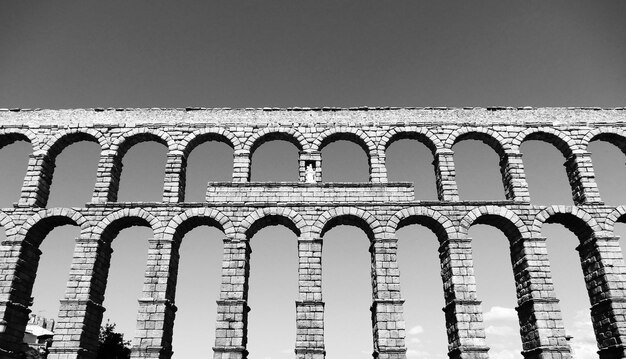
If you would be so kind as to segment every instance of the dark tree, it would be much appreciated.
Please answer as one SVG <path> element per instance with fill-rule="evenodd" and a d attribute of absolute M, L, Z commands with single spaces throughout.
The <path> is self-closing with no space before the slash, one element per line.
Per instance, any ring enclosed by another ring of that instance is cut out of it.
<path fill-rule="evenodd" d="M 106 325 L 100 328 L 99 341 L 100 345 L 98 350 L 97 359 L 129 359 L 131 351 L 130 348 L 130 341 L 124 341 L 123 334 L 115 332 L 115 323 L 112 324 L 107 321 Z"/>

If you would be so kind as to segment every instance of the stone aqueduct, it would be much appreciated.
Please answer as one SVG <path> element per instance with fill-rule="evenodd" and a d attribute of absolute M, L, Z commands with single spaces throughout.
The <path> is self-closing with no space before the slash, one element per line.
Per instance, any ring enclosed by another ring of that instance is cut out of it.
<path fill-rule="evenodd" d="M 324 358 L 324 307 L 321 284 L 323 234 L 341 223 L 360 227 L 369 235 L 371 259 L 373 354 L 374 358 L 406 358 L 403 305 L 396 259 L 396 230 L 411 223 L 426 226 L 438 236 L 445 304 L 444 309 L 450 358 L 488 358 L 481 304 L 476 294 L 469 227 L 480 222 L 500 228 L 510 241 L 512 267 L 516 284 L 520 330 L 525 358 L 571 358 L 570 350 L 553 286 L 542 228 L 543 223 L 562 223 L 580 238 L 578 249 L 591 307 L 591 316 L 601 358 L 625 358 L 626 328 L 626 270 L 617 237 L 613 233 L 614 223 L 626 221 L 626 206 L 606 206 L 601 202 L 587 145 L 596 139 L 611 142 L 626 153 L 626 109 L 543 109 L 521 108 L 448 109 L 439 108 L 401 109 L 187 109 L 107 110 L 6 110 L 0 112 L 0 135 L 2 146 L 23 139 L 33 145 L 21 196 L 13 208 L 0 209 L 0 223 L 8 235 L 0 250 L 0 358 L 14 358 L 26 326 L 42 240 L 54 227 L 69 223 L 80 227 L 65 296 L 61 304 L 51 358 L 95 358 L 111 252 L 110 243 L 124 227 L 142 225 L 153 229 L 133 345 L 133 358 L 171 358 L 176 307 L 175 300 L 179 245 L 185 233 L 202 224 L 216 227 L 224 233 L 222 284 L 218 302 L 214 358 L 246 358 L 249 238 L 265 225 L 284 224 L 298 236 L 299 274 L 299 298 L 296 303 L 297 323 L 296 358 Z M 102 148 L 92 200 L 81 208 L 46 208 L 57 155 L 67 146 L 78 141 L 96 141 Z M 463 139 L 479 139 L 498 152 L 506 201 L 460 201 L 457 191 L 452 146 Z M 537 206 L 530 203 L 520 149 L 521 142 L 532 139 L 547 141 L 563 152 L 573 200 L 570 206 Z M 151 203 L 117 202 L 117 192 L 124 155 L 132 145 L 144 141 L 158 141 L 168 147 L 162 202 Z M 384 151 L 395 139 L 416 139 L 432 149 L 438 201 L 416 201 L 411 183 L 388 183 Z M 232 182 L 209 183 L 205 202 L 184 202 L 186 158 L 196 145 L 212 140 L 225 142 L 234 149 Z M 290 141 L 299 148 L 300 182 L 262 183 L 249 181 L 251 156 L 260 143 L 277 139 Z M 356 141 L 369 156 L 370 182 L 366 183 L 322 183 L 322 147 L 336 140 Z M 309 165 L 315 170 L 314 184 L 305 181 Z"/>

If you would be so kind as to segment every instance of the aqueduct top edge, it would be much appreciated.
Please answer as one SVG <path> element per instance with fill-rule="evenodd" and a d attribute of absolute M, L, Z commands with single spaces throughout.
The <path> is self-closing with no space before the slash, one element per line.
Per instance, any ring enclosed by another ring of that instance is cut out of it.
<path fill-rule="evenodd" d="M 603 109 L 599 108 L 543 108 L 521 107 L 452 108 L 444 107 L 404 108 L 387 107 L 329 108 L 260 108 L 240 109 L 218 108 L 165 108 L 127 109 L 121 108 L 67 109 L 56 110 L 44 109 L 0 109 L 0 125 L 66 125 L 77 124 L 119 125 L 130 126 L 142 124 L 204 124 L 208 123 L 223 124 L 297 124 L 301 125 L 328 124 L 400 124 L 473 124 L 482 125 L 509 124 L 531 124 L 555 126 L 582 124 L 609 124 L 626 121 L 626 108 Z"/>

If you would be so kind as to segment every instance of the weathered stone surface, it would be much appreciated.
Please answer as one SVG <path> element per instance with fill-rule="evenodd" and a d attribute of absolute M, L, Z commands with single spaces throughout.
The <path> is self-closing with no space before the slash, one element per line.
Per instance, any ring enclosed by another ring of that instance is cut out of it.
<path fill-rule="evenodd" d="M 476 293 L 469 227 L 475 223 L 488 223 L 501 229 L 510 240 L 512 267 L 515 275 L 523 352 L 525 358 L 571 358 L 570 350 L 553 285 L 541 226 L 547 222 L 561 222 L 571 228 L 580 240 L 581 264 L 587 285 L 599 353 L 602 358 L 623 358 L 626 335 L 626 269 L 612 226 L 626 219 L 626 206 L 610 207 L 601 202 L 587 145 L 594 140 L 606 140 L 626 151 L 626 110 L 501 108 L 453 109 L 358 109 L 283 109 L 239 110 L 219 109 L 82 110 L 0 111 L 0 147 L 18 140 L 28 140 L 33 147 L 19 202 L 12 208 L 0 209 L 0 223 L 8 234 L 0 249 L 0 348 L 0 358 L 15 358 L 29 316 L 30 297 L 39 259 L 39 245 L 51 228 L 65 223 L 80 226 L 66 292 L 62 302 L 51 358 L 95 358 L 113 236 L 128 225 L 144 225 L 153 229 L 133 348 L 133 358 L 171 358 L 173 325 L 176 311 L 175 298 L 179 243 L 186 232 L 202 224 L 216 227 L 224 232 L 221 291 L 218 303 L 214 358 L 246 358 L 249 266 L 250 250 L 248 239 L 265 226 L 278 223 L 286 225 L 298 236 L 299 296 L 296 306 L 295 358 L 324 358 L 324 302 L 322 296 L 322 250 L 324 234 L 335 225 L 348 224 L 362 228 L 371 240 L 373 357 L 406 358 L 405 333 L 397 258 L 396 230 L 415 222 L 431 229 L 438 236 L 450 358 L 487 358 L 481 302 Z M 102 149 L 92 201 L 81 208 L 46 208 L 57 155 L 70 144 L 85 140 L 99 143 Z M 506 201 L 459 201 L 452 148 L 456 141 L 477 138 L 498 152 Z M 572 193 L 572 206 L 537 206 L 531 204 L 519 145 L 530 138 L 552 143 L 563 153 Z M 123 157 L 131 146 L 142 141 L 158 141 L 168 147 L 162 202 L 151 203 L 116 202 Z M 438 195 L 438 201 L 417 201 L 411 183 L 388 183 L 384 152 L 395 139 L 414 138 L 431 148 Z M 226 142 L 234 151 L 232 183 L 208 183 L 205 203 L 185 203 L 184 194 L 187 157 L 196 146 L 211 139 Z M 299 147 L 299 183 L 250 182 L 250 158 L 262 142 L 284 138 Z M 323 183 L 322 147 L 336 139 L 357 142 L 369 157 L 370 183 Z"/>

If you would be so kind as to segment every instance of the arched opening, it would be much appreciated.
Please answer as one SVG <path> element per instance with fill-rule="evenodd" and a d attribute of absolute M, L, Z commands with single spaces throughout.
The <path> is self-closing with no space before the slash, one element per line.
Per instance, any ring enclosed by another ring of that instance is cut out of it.
<path fill-rule="evenodd" d="M 626 167 L 624 164 L 626 161 L 626 139 L 618 135 L 610 134 L 603 134 L 595 137 L 593 141 L 588 145 L 588 150 L 591 154 L 596 182 L 603 202 L 608 205 L 620 205 L 626 203 L 626 193 L 623 189 L 623 185 L 626 181 Z"/>
<path fill-rule="evenodd" d="M 50 213 L 44 215 L 28 229 L 21 244 L 20 257 L 17 263 L 16 269 L 19 274 L 12 285 L 10 298 L 17 303 L 24 303 L 33 311 L 30 313 L 40 318 L 39 326 L 46 327 L 59 318 L 60 312 L 60 300 L 64 298 L 64 294 L 67 286 L 75 245 L 75 240 L 80 232 L 78 228 L 56 228 L 68 225 L 79 226 L 76 222 L 68 216 Z M 36 342 L 37 338 L 32 335 L 38 335 L 27 326 L 24 335 L 24 339 Z M 30 315 L 29 321 L 37 320 Z M 52 331 L 54 326 L 45 329 Z M 45 319 L 47 325 L 42 325 Z M 19 316 L 13 320 L 20 320 Z"/>
<path fill-rule="evenodd" d="M 60 306 L 60 301 L 64 296 L 67 286 L 76 240 L 80 234 L 80 228 L 74 225 L 70 224 L 57 227 L 51 230 L 46 236 L 39 248 L 41 255 L 37 269 L 37 276 L 32 290 L 33 304 L 31 308 L 33 314 L 43 318 L 57 320 Z"/>
<path fill-rule="evenodd" d="M 62 148 L 59 153 L 55 155 L 55 160 L 54 179 L 51 184 L 50 195 L 48 202 L 47 207 L 84 207 L 85 203 L 90 202 L 93 194 L 101 148 L 98 143 L 85 139 L 74 138 L 75 141 Z"/>
<path fill-rule="evenodd" d="M 322 178 L 324 182 L 368 182 L 371 169 L 370 165 L 369 150 L 364 141 L 356 135 L 347 133 L 339 133 L 326 137 L 319 147 L 322 154 Z"/>
<path fill-rule="evenodd" d="M 0 165 L 2 169 L 0 172 L 0 208 L 7 208 L 12 207 L 14 203 L 18 201 L 28 164 L 29 158 L 33 151 L 32 145 L 25 136 L 19 135 L 4 135 L 0 137 Z"/>
<path fill-rule="evenodd" d="M 458 137 L 453 146 L 457 186 L 461 200 L 505 200 L 505 194 L 502 177 L 501 158 L 503 155 L 503 151 L 495 139 L 487 135 L 479 133 L 468 133 Z"/>
<path fill-rule="evenodd" d="M 438 250 L 439 244 L 437 237 L 432 229 L 428 228 L 428 218 L 421 218 L 413 217 L 400 224 L 401 229 L 397 230 L 398 246 L 398 262 L 402 297 L 405 301 L 403 307 L 406 326 L 406 337 L 407 357 L 422 357 L 427 358 L 441 356 L 448 352 L 447 343 L 445 316 L 441 309 L 445 306 L 445 301 L 440 270 L 440 263 Z M 415 223 L 421 225 L 411 225 Z"/>
<path fill-rule="evenodd" d="M 185 202 L 204 202 L 206 197 L 207 189 L 207 182 L 231 182 L 233 171 L 233 148 L 227 140 L 217 137 L 209 137 L 206 141 L 193 147 L 191 143 L 188 149 L 190 154 L 186 156 L 187 160 L 185 195 Z"/>
<path fill-rule="evenodd" d="M 567 144 L 554 135 L 542 133 L 535 133 L 526 137 L 523 142 L 520 149 L 523 155 L 524 168 L 529 190 L 531 203 L 540 205 L 571 204 L 573 201 L 571 187 L 568 177 L 569 175 L 565 166 L 564 162 L 569 155 L 569 149 Z"/>
<path fill-rule="evenodd" d="M 250 286 L 248 305 L 252 309 L 248 315 L 248 350 L 253 357 L 264 358 L 292 358 L 296 341 L 295 328 L 296 319 L 294 303 L 298 295 L 298 249 L 296 236 L 300 235 L 299 231 L 290 220 L 279 216 L 266 216 L 255 223 L 247 233 L 252 251 L 251 255 L 249 287 Z"/>
<path fill-rule="evenodd" d="M 323 265 L 322 278 L 325 317 L 324 330 L 327 358 L 359 359 L 372 354 L 372 326 L 370 308 L 372 303 L 371 266 L 371 257 L 368 251 L 369 242 L 374 237 L 370 229 L 361 219 L 344 216 L 335 218 L 328 223 L 322 233 L 323 240 L 322 261 Z M 348 254 L 350 259 L 346 260 Z"/>
<path fill-rule="evenodd" d="M 522 341 L 520 335 L 520 329 L 516 309 L 517 303 L 516 284 L 512 268 L 510 252 L 509 239 L 502 231 L 492 225 L 494 218 L 488 220 L 484 217 L 478 219 L 476 224 L 470 228 L 469 235 L 472 240 L 472 251 L 477 291 L 477 297 L 482 301 L 483 315 L 487 345 L 490 349 L 489 353 L 491 357 L 500 358 L 519 358 L 522 350 Z"/>
<path fill-rule="evenodd" d="M 559 304 L 562 314 L 565 328 L 574 357 L 579 358 L 597 358 L 598 347 L 596 342 L 589 309 L 590 302 L 582 268 L 580 255 L 577 251 L 577 247 L 582 240 L 589 238 L 590 234 L 589 229 L 581 220 L 571 215 L 557 214 L 548 219 L 542 226 L 542 235 L 547 238 L 546 244 L 556 297 L 559 299 Z"/>
<path fill-rule="evenodd" d="M 126 141 L 120 149 L 118 156 L 119 159 L 121 175 L 119 187 L 118 201 L 147 202 L 158 202 L 162 201 L 164 182 L 165 168 L 167 153 L 167 148 L 160 138 L 148 136 L 149 137 L 142 137 L 134 136 Z"/>
<path fill-rule="evenodd" d="M 108 274 L 105 279 L 106 283 L 105 297 L 103 305 L 106 309 L 103 319 L 103 326 L 107 321 L 116 324 L 116 332 L 122 333 L 126 341 L 132 340 L 135 334 L 139 304 L 138 300 L 142 295 L 148 252 L 149 239 L 154 237 L 153 231 L 145 219 L 135 217 L 124 217 L 112 223 L 102 235 L 102 240 L 111 244 L 113 251 L 110 258 Z M 117 290 L 113 288 L 124 288 L 124 290 Z"/>
<path fill-rule="evenodd" d="M 178 229 L 181 242 L 179 252 L 180 259 L 178 268 L 176 290 L 176 303 L 177 309 L 174 327 L 172 344 L 175 358 L 195 358 L 212 356 L 212 345 L 215 341 L 215 321 L 217 309 L 216 301 L 219 297 L 223 252 L 223 245 L 224 233 L 210 221 L 204 219 L 192 219 L 187 222 L 192 225 L 185 229 L 183 224 Z"/>
<path fill-rule="evenodd" d="M 299 181 L 299 169 L 298 161 L 299 155 L 298 150 L 301 150 L 299 143 L 289 135 L 280 133 L 275 133 L 266 135 L 259 139 L 252 148 L 250 153 L 251 159 L 251 181 L 272 181 L 295 182 Z"/>
<path fill-rule="evenodd" d="M 408 133 L 406 137 L 398 137 L 398 139 L 392 139 L 386 150 L 386 164 L 388 181 L 409 181 L 414 183 L 415 200 L 437 200 L 436 180 L 433 165 L 433 154 L 434 148 L 429 148 L 424 139 L 416 137 L 410 137 Z"/>

